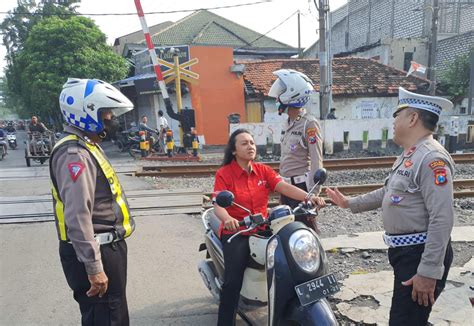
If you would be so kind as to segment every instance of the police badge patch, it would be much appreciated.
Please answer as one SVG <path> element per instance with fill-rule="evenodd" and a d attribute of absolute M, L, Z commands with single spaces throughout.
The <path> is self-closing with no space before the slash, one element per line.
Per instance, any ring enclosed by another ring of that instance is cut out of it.
<path fill-rule="evenodd" d="M 74 162 L 68 164 L 68 168 L 71 178 L 74 181 L 72 182 L 76 182 L 79 177 L 85 168 L 85 166 L 80 162 Z"/>
<path fill-rule="evenodd" d="M 315 144 L 317 140 L 317 136 L 316 135 L 317 129 L 315 128 L 308 128 L 306 132 L 307 139 L 310 144 Z"/>
<path fill-rule="evenodd" d="M 393 195 L 390 196 L 390 198 L 393 206 L 394 205 L 398 205 L 404 198 L 403 196 Z"/>
<path fill-rule="evenodd" d="M 435 180 L 434 180 L 436 185 L 441 186 L 447 183 L 448 180 L 447 177 L 446 169 L 444 168 L 439 168 L 434 171 L 435 176 Z"/>

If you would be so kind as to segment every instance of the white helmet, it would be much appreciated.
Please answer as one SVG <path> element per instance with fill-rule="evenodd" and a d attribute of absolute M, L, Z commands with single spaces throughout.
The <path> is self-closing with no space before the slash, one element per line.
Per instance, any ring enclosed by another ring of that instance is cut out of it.
<path fill-rule="evenodd" d="M 86 79 L 68 78 L 67 82 L 63 85 L 63 89 L 59 98 L 59 102 L 61 110 L 66 122 L 82 130 L 95 133 L 101 133 L 104 129 L 104 123 L 101 117 L 101 110 L 107 109 L 112 110 L 113 114 L 117 117 L 133 109 L 134 107 L 130 100 L 112 85 L 97 79 Z"/>
<path fill-rule="evenodd" d="M 291 69 L 281 69 L 272 73 L 278 77 L 269 90 L 268 96 L 276 98 L 280 103 L 286 106 L 301 108 L 309 101 L 310 96 L 314 89 L 312 81 L 304 74 Z"/>

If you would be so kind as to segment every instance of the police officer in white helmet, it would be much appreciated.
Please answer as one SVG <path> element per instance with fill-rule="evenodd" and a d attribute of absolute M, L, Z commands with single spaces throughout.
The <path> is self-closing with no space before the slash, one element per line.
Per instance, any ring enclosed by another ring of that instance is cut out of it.
<path fill-rule="evenodd" d="M 118 122 L 115 118 L 133 109 L 133 104 L 112 85 L 99 80 L 69 78 L 64 85 L 59 99 L 61 111 L 66 122 L 65 131 L 66 136 L 55 145 L 50 160 L 50 170 L 56 225 L 59 241 L 59 249 L 61 262 L 68 284 L 73 291 L 74 298 L 79 304 L 82 317 L 82 325 L 129 325 L 129 319 L 125 288 L 127 273 L 127 246 L 124 239 L 131 235 L 135 227 L 126 198 L 117 176 L 99 144 L 107 135 L 113 136 L 118 127 Z"/>
<path fill-rule="evenodd" d="M 304 106 L 309 100 L 311 95 L 314 91 L 313 83 L 306 75 L 297 71 L 289 69 L 282 69 L 272 73 L 278 77 L 269 90 L 268 96 L 276 98 L 279 106 L 279 115 L 286 111 L 289 117 L 282 130 L 281 146 L 280 173 L 283 178 L 288 182 L 306 191 L 314 184 L 312 176 L 316 170 L 322 167 L 322 146 L 321 129 L 317 119 L 305 111 Z M 294 200 L 282 195 L 281 202 L 294 208 L 299 204 Z M 318 188 L 316 195 L 320 192 Z"/>

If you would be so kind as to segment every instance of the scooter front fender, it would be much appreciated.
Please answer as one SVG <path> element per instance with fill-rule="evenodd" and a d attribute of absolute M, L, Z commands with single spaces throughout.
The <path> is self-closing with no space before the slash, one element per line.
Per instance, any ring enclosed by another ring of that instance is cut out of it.
<path fill-rule="evenodd" d="M 297 298 L 294 298 L 288 307 L 286 320 L 293 321 L 299 324 L 304 326 L 308 325 L 329 326 L 333 326 L 338 325 L 336 318 L 329 303 L 325 298 L 313 303 L 306 306 L 302 306 Z"/>

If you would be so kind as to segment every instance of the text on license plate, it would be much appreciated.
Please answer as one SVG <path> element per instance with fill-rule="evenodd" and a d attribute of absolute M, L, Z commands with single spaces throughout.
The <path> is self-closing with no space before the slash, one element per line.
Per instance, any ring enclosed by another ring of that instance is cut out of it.
<path fill-rule="evenodd" d="M 322 277 L 303 283 L 299 285 L 295 286 L 295 290 L 302 305 L 307 305 L 331 294 L 335 293 L 339 291 L 339 286 L 335 277 L 333 274 L 329 274 Z"/>

